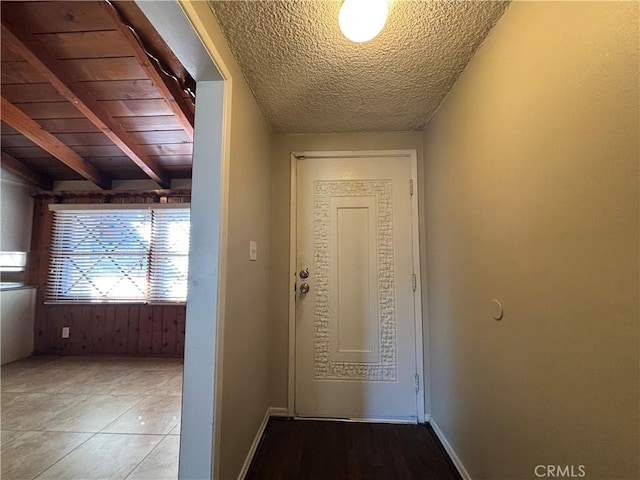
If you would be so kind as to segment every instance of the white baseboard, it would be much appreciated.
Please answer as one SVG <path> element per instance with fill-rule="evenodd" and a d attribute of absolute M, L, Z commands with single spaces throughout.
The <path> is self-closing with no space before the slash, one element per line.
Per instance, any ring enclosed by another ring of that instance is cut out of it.
<path fill-rule="evenodd" d="M 469 474 L 442 432 L 433 418 L 432 416 L 428 422 L 431 426 L 454 464 L 454 465 L 463 479 L 464 480 L 473 480 Z"/>
<path fill-rule="evenodd" d="M 252 443 L 241 470 L 238 476 L 238 480 L 244 480 L 248 472 L 250 466 L 266 427 L 270 417 L 271 417 L 271 408 L 267 408 L 265 415 L 260 425 Z"/>
<path fill-rule="evenodd" d="M 274 417 L 288 417 L 288 409 L 285 407 L 270 407 L 269 410 L 271 416 Z"/>
<path fill-rule="evenodd" d="M 376 417 L 370 418 L 355 418 L 323 417 L 301 416 L 297 416 L 293 419 L 303 421 L 314 421 L 331 422 L 354 423 L 376 423 L 399 424 L 411 424 L 415 425 L 417 423 L 415 417 L 393 418 Z"/>

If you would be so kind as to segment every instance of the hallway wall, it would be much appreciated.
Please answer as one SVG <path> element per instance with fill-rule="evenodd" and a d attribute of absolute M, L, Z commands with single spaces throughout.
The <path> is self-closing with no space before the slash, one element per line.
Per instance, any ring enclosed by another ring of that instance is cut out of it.
<path fill-rule="evenodd" d="M 271 133 L 246 84 L 241 85 L 245 80 L 234 80 L 230 165 L 226 311 L 224 329 L 224 342 L 221 455 L 221 479 L 236 479 L 269 404 L 268 362 L 269 348 L 269 298 L 270 218 L 270 147 Z M 256 241 L 258 248 L 257 261 L 249 261 L 249 241 Z"/>
<path fill-rule="evenodd" d="M 575 475 L 582 464 L 587 478 L 638 478 L 639 453 L 639 184 L 639 50 L 638 2 L 514 2 L 485 41 L 424 133 L 432 401 L 432 416 L 473 479 L 535 478 L 536 465 L 574 466 Z M 504 305 L 504 318 L 497 322 L 491 315 L 493 298 Z"/>
<path fill-rule="evenodd" d="M 417 150 L 418 176 L 418 191 L 419 211 L 424 212 L 424 194 L 422 186 L 423 170 L 422 132 L 382 132 L 376 133 L 302 134 L 278 134 L 273 136 L 271 155 L 272 194 L 271 205 L 271 233 L 270 306 L 271 317 L 270 342 L 270 397 L 272 406 L 282 408 L 287 407 L 288 363 L 289 270 L 290 240 L 290 193 L 291 171 L 290 154 L 294 151 L 324 151 L 413 149 Z M 419 217 L 420 227 L 420 244 L 423 278 L 427 277 L 425 271 L 424 216 L 422 212 Z M 426 293 L 426 282 L 422 282 L 423 289 Z M 427 311 L 424 303 L 423 310 Z"/>

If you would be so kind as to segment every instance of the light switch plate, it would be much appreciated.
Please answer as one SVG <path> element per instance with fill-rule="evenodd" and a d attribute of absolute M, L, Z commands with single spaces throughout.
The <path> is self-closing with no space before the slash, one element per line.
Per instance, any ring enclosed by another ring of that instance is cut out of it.
<path fill-rule="evenodd" d="M 257 242 L 255 241 L 250 241 L 249 252 L 249 260 L 252 261 L 256 261 L 257 259 Z"/>
<path fill-rule="evenodd" d="M 70 327 L 62 327 L 62 338 L 69 338 L 70 336 Z"/>

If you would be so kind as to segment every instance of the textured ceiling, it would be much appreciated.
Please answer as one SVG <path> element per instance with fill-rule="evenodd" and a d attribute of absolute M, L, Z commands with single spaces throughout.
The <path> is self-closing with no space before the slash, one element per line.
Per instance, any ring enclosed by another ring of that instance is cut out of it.
<path fill-rule="evenodd" d="M 254 1 L 211 1 L 210 5 L 235 56 L 261 108 L 275 133 L 301 133 L 421 130 L 452 86 L 477 48 L 507 7 L 508 2 L 481 1 L 395 0 L 391 7 L 387 23 L 379 36 L 364 44 L 353 43 L 342 36 L 336 19 L 342 2 L 317 0 Z"/>

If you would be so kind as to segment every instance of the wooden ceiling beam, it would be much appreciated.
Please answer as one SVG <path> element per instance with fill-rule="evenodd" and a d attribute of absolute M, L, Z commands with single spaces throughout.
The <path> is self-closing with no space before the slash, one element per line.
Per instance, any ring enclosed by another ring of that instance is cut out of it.
<path fill-rule="evenodd" d="M 132 49 L 135 57 L 138 63 L 148 76 L 181 124 L 190 140 L 193 141 L 194 135 L 194 114 L 183 94 L 176 80 L 164 73 L 158 63 L 149 58 L 145 49 L 140 42 L 137 34 L 125 23 L 127 20 L 115 4 L 109 1 L 100 3 L 114 21 L 117 29 L 125 38 Z"/>
<path fill-rule="evenodd" d="M 51 178 L 37 170 L 25 164 L 2 150 L 1 155 L 1 164 L 3 168 L 21 177 L 27 181 L 39 187 L 44 190 L 52 190 L 53 182 Z"/>
<path fill-rule="evenodd" d="M 59 160 L 87 179 L 104 189 L 109 189 L 111 186 L 111 179 L 88 162 L 53 135 L 44 129 L 35 121 L 3 97 L 1 97 L 1 111 L 0 109 L 1 120 L 14 129 Z"/>
<path fill-rule="evenodd" d="M 76 107 L 80 111 L 148 176 L 164 188 L 168 188 L 170 184 L 170 179 L 159 163 L 148 155 L 144 151 L 95 98 L 87 88 L 80 81 L 76 80 L 63 64 L 46 53 L 33 36 L 20 27 L 11 25 L 7 19 L 2 17 L 2 43 L 15 53 L 19 54 L 28 62 L 54 86 L 56 90 Z"/>

